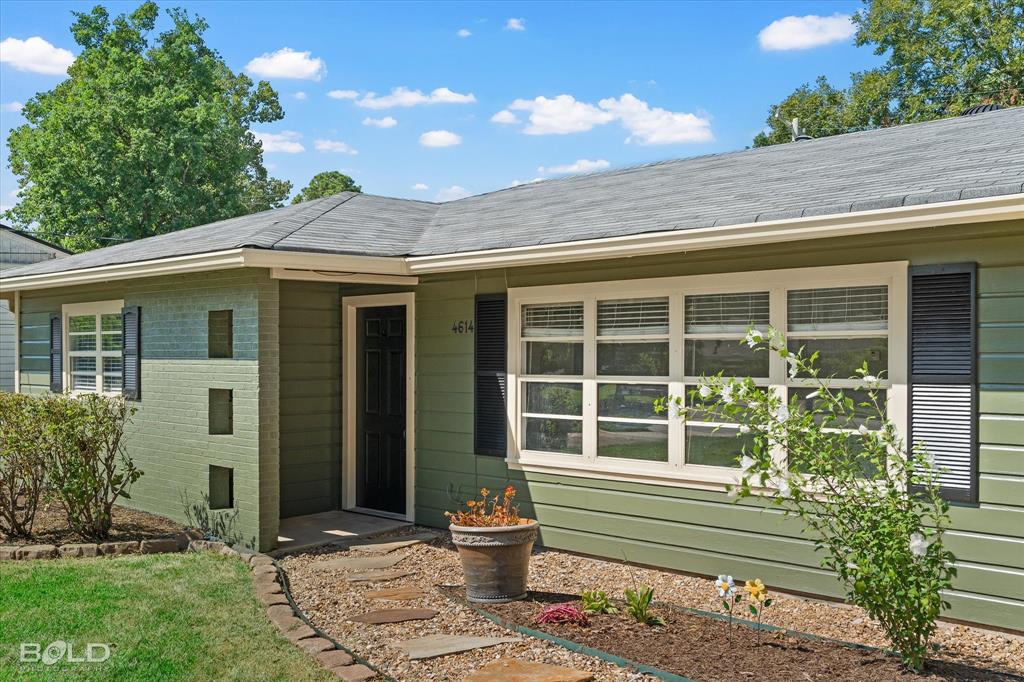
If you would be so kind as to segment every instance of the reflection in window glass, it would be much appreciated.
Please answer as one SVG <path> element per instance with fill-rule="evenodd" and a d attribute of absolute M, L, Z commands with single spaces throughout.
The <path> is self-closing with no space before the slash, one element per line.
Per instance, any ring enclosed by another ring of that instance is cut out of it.
<path fill-rule="evenodd" d="M 870 405 L 870 396 L 868 390 L 846 389 L 834 389 L 834 393 L 850 399 L 854 402 L 853 412 L 848 415 L 836 415 L 841 417 L 842 421 L 827 424 L 827 428 L 858 429 L 862 424 L 874 430 L 881 426 L 876 409 Z M 789 388 L 790 397 L 796 397 L 798 409 L 805 411 L 811 409 L 820 409 L 824 402 L 820 397 L 810 398 L 806 397 L 815 392 L 815 388 Z M 885 411 L 886 405 L 887 391 L 876 391 L 879 404 Z M 816 421 L 819 425 L 823 423 L 823 417 L 816 417 Z"/>
<path fill-rule="evenodd" d="M 531 341 L 525 343 L 525 375 L 571 375 L 578 376 L 583 374 L 583 344 L 570 342 L 541 342 Z"/>
<path fill-rule="evenodd" d="M 668 394 L 667 385 L 598 384 L 598 417 L 616 417 L 646 419 L 666 419 L 665 413 L 656 414 L 654 410 L 654 401 L 664 397 Z"/>
<path fill-rule="evenodd" d="M 833 440 L 837 443 L 833 446 L 824 446 L 837 453 L 842 451 L 841 442 L 850 448 L 850 453 L 853 459 L 849 464 L 853 467 L 856 474 L 869 478 L 875 478 L 881 475 L 881 470 L 866 456 L 858 456 L 863 454 L 862 438 L 855 432 L 827 432 L 822 435 L 828 441 Z M 790 455 L 787 461 L 788 468 L 797 473 L 806 472 L 806 461 L 794 455 Z M 839 461 L 834 459 L 833 464 L 838 465 Z"/>
<path fill-rule="evenodd" d="M 582 416 L 582 385 L 577 383 L 549 383 L 531 382 L 525 384 L 523 412 L 539 414 L 566 415 Z"/>
<path fill-rule="evenodd" d="M 523 421 L 523 441 L 525 450 L 529 450 L 578 455 L 582 454 L 582 420 L 577 420 L 525 417 Z"/>
<path fill-rule="evenodd" d="M 601 421 L 598 425 L 598 457 L 664 462 L 668 462 L 668 425 Z"/>
<path fill-rule="evenodd" d="M 684 346 L 684 371 L 687 376 L 709 376 L 722 372 L 727 376 L 764 378 L 768 376 L 770 355 L 764 351 L 756 352 L 744 343 L 735 339 L 716 340 L 706 339 L 686 339 Z"/>
<path fill-rule="evenodd" d="M 599 342 L 597 350 L 598 374 L 608 376 L 667 376 L 669 372 L 669 343 L 665 342 Z"/>
<path fill-rule="evenodd" d="M 70 316 L 68 320 L 70 333 L 87 332 L 96 332 L 96 315 L 84 315 L 82 316 Z"/>
<path fill-rule="evenodd" d="M 686 464 L 738 468 L 744 445 L 749 450 L 753 445 L 753 436 L 749 434 L 741 434 L 737 428 L 729 427 L 697 426 L 688 424 L 686 428 Z"/>
<path fill-rule="evenodd" d="M 815 352 L 820 353 L 815 365 L 819 370 L 819 376 L 845 379 L 854 377 L 857 369 L 867 362 L 869 373 L 876 375 L 888 369 L 888 338 L 856 338 L 852 339 L 832 338 L 807 339 L 795 337 L 787 340 L 787 346 L 792 349 L 804 348 L 804 358 L 809 357 Z"/>

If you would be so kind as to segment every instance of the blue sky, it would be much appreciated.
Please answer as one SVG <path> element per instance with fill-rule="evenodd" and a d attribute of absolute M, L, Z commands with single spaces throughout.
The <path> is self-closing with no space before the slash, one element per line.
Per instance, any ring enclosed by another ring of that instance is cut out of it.
<path fill-rule="evenodd" d="M 867 48 L 855 48 L 845 16 L 859 8 L 859 2 L 557 3 L 489 3 L 163 2 L 160 7 L 182 6 L 208 20 L 207 44 L 219 51 L 232 69 L 269 80 L 280 94 L 286 118 L 254 129 L 265 139 L 265 162 L 273 175 L 293 181 L 296 192 L 318 171 L 338 169 L 351 175 L 370 193 L 435 200 L 494 190 L 538 178 L 744 148 L 763 126 L 767 108 L 800 85 L 824 73 L 834 84 L 847 85 L 850 72 L 875 66 L 881 60 Z M 72 11 L 88 11 L 95 3 L 4 1 L 0 7 L 0 126 L 4 133 L 23 122 L 16 105 L 60 82 L 63 65 L 78 48 L 68 32 Z M 16 184 L 3 145 L 0 206 L 15 204 Z M 137 3 L 105 2 L 112 14 L 132 10 Z"/>

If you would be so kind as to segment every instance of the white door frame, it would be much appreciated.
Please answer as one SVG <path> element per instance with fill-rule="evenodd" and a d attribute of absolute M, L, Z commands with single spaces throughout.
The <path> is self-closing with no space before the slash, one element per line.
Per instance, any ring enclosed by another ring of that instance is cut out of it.
<path fill-rule="evenodd" d="M 343 393 L 343 422 L 344 426 L 342 456 L 342 505 L 344 509 L 405 520 L 413 522 L 415 513 L 415 292 L 403 292 L 342 297 Z M 356 502 L 356 416 L 357 394 L 357 308 L 405 305 L 406 365 L 406 510 L 404 515 L 357 507 Z"/>

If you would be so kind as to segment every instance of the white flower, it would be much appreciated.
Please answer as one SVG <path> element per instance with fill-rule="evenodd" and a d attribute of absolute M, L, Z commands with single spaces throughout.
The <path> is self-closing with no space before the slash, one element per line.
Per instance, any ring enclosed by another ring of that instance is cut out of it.
<path fill-rule="evenodd" d="M 727 486 L 727 497 L 731 498 L 735 498 L 738 496 L 739 492 L 736 486 Z"/>
<path fill-rule="evenodd" d="M 745 434 L 749 433 L 751 429 L 748 425 L 744 424 L 743 424 L 739 426 L 739 432 L 743 434 Z"/>
<path fill-rule="evenodd" d="M 788 405 L 782 404 L 775 410 L 775 417 L 777 421 L 782 422 L 788 419 L 789 415 Z"/>
<path fill-rule="evenodd" d="M 791 355 L 786 357 L 787 362 L 789 365 L 789 375 L 791 378 L 795 378 L 799 369 L 797 360 L 796 356 Z"/>
<path fill-rule="evenodd" d="M 919 533 L 914 533 L 910 536 L 909 547 L 912 554 L 917 557 L 924 557 L 930 544 L 929 540 Z"/>
<path fill-rule="evenodd" d="M 751 329 L 747 334 L 745 339 L 748 346 L 752 348 L 760 342 L 764 340 L 764 336 L 759 330 L 755 329 Z"/>
<path fill-rule="evenodd" d="M 865 424 L 861 424 L 858 428 L 858 432 L 863 436 L 863 435 L 867 435 L 870 431 L 870 430 Z"/>
<path fill-rule="evenodd" d="M 812 400 L 816 398 L 820 395 L 820 391 L 816 390 L 807 395 L 805 399 Z"/>
<path fill-rule="evenodd" d="M 791 493 L 791 489 L 789 484 L 787 480 L 784 478 L 779 480 L 777 487 L 778 493 L 784 497 L 788 497 Z"/>
<path fill-rule="evenodd" d="M 724 403 L 729 404 L 733 401 L 733 386 L 729 384 L 724 386 L 721 392 L 721 398 Z"/>
<path fill-rule="evenodd" d="M 847 562 L 846 565 L 847 568 L 853 570 L 857 570 L 860 568 L 859 567 L 856 563 L 852 562 Z"/>
<path fill-rule="evenodd" d="M 878 384 L 878 378 L 873 375 L 866 375 L 862 378 L 864 382 L 870 385 Z"/>
<path fill-rule="evenodd" d="M 712 392 L 711 387 L 706 384 L 701 384 L 698 391 L 701 398 L 707 399 L 711 396 Z"/>
<path fill-rule="evenodd" d="M 754 459 L 748 456 L 744 455 L 741 459 L 740 463 L 742 468 L 744 472 L 748 472 L 753 467 L 755 463 Z"/>
<path fill-rule="evenodd" d="M 731 575 L 719 575 L 716 581 L 716 585 L 720 597 L 725 598 L 733 597 L 735 590 L 735 586 L 733 578 Z"/>

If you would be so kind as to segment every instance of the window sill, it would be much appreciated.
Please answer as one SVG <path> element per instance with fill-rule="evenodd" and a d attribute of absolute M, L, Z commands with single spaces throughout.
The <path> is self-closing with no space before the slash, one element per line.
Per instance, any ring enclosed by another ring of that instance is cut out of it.
<path fill-rule="evenodd" d="M 520 471 L 607 480 L 725 492 L 727 485 L 739 483 L 740 470 L 725 470 L 720 468 L 691 465 L 676 466 L 671 464 L 635 461 L 625 461 L 621 464 L 590 460 L 571 456 L 543 456 L 533 453 L 523 453 L 518 457 L 508 457 L 504 460 L 509 468 Z"/>

